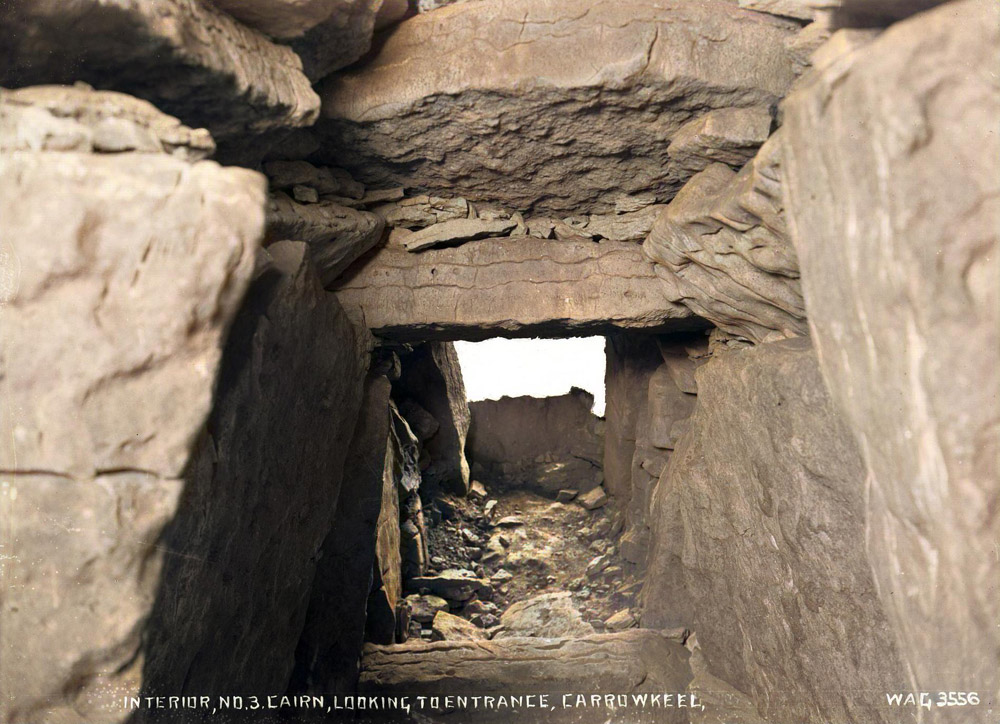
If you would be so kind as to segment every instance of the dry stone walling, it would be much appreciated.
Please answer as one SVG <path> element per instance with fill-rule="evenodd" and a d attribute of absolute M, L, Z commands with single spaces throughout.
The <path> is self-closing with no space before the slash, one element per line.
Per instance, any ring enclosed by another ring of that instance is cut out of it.
<path fill-rule="evenodd" d="M 0 546 L 0 718 L 7 723 L 176 721 L 169 712 L 128 711 L 122 697 L 139 695 L 559 691 L 698 693 L 707 709 L 656 711 L 650 722 L 984 722 L 1000 691 L 997 540 L 998 236 L 998 6 L 988 0 L 719 0 L 431 1 L 10 0 L 0 10 L 8 37 L 0 51 L 0 194 Z M 432 546 L 460 509 L 483 519 L 462 546 L 523 563 L 531 553 L 523 520 L 490 521 L 476 475 L 544 482 L 538 489 L 600 509 L 581 544 L 602 549 L 583 577 L 638 576 L 641 602 L 593 634 L 568 593 L 555 591 L 502 611 L 495 603 L 523 582 L 451 568 Z M 606 334 L 608 415 L 595 419 L 576 398 L 468 406 L 452 339 Z M 979 706 L 890 706 L 885 692 L 976 691 Z M 560 448 L 515 426 L 526 414 L 580 434 Z M 480 721 L 511 720 L 508 712 L 482 712 Z"/>

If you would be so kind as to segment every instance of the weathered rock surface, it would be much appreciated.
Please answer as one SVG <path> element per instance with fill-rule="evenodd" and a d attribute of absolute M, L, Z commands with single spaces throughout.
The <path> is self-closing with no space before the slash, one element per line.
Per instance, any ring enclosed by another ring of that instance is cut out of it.
<path fill-rule="evenodd" d="M 283 690 L 292 674 L 322 546 L 333 525 L 344 466 L 358 414 L 371 342 L 364 330 L 354 331 L 332 294 L 325 293 L 308 258 L 308 245 L 292 242 L 271 245 L 226 345 L 215 406 L 190 465 L 180 509 L 161 543 L 171 554 L 164 565 L 157 601 L 145 636 L 143 689 L 146 694 L 178 695 L 209 691 L 239 693 Z M 239 515 L 233 514 L 233 501 L 239 501 Z M 354 583 L 367 590 L 368 579 Z M 302 434 L 321 429 L 324 435 Z"/>
<path fill-rule="evenodd" d="M 175 512 L 184 482 L 139 472 L 122 472 L 79 481 L 46 474 L 6 474 L 0 489 L 0 525 L 4 533 L 3 587 L 0 614 L 0 647 L 4 656 L 0 671 L 0 719 L 10 724 L 32 724 L 45 721 L 125 721 L 120 696 L 137 694 L 141 684 L 141 652 L 143 627 L 155 598 L 157 578 L 164 558 L 158 539 Z"/>
<path fill-rule="evenodd" d="M 661 273 L 671 299 L 681 299 L 689 308 L 728 333 L 754 341 L 804 334 L 807 328 L 795 253 L 782 216 L 779 133 L 765 144 L 755 158 L 737 174 L 723 164 L 714 164 L 693 177 L 660 215 L 643 246 L 646 255 L 662 266 Z"/>
<path fill-rule="evenodd" d="M 398 605 L 403 593 L 403 521 L 407 518 L 406 500 L 419 489 L 420 478 L 416 459 L 418 455 L 413 434 L 390 402 L 389 438 L 382 469 L 381 502 L 375 529 L 375 561 L 372 571 L 371 588 L 367 606 L 365 641 L 387 644 L 396 642 Z"/>
<path fill-rule="evenodd" d="M 0 455 L 4 471 L 27 470 L 86 478 L 103 471 L 143 470 L 170 478 L 180 477 L 193 441 L 212 404 L 212 388 L 222 340 L 246 287 L 263 227 L 263 184 L 260 175 L 240 169 L 223 169 L 213 162 L 186 163 L 162 154 L 106 154 L 5 151 L 0 158 L 0 214 L 4 222 L 2 306 L 3 345 L 0 351 L 0 396 L 14 416 L 4 415 Z M 3 127 L 23 138 L 19 128 Z M 122 100 L 101 96 L 109 104 Z"/>
<path fill-rule="evenodd" d="M 494 639 L 517 637 L 552 638 L 569 638 L 586 636 L 594 633 L 593 628 L 583 620 L 580 612 L 573 603 L 570 592 L 544 594 L 513 604 L 500 617 L 502 629 L 494 635 Z"/>
<path fill-rule="evenodd" d="M 466 219 L 469 215 L 469 203 L 463 198 L 445 198 L 423 195 L 413 197 L 404 198 L 374 207 L 373 211 L 384 218 L 387 224 L 391 226 L 411 229 L 422 228 L 455 219 Z"/>
<path fill-rule="evenodd" d="M 346 0 L 210 0 L 214 5 L 225 11 L 243 23 L 275 38 L 288 39 L 299 37 L 309 30 L 327 20 L 335 13 L 347 13 L 354 4 L 364 4 L 375 6 L 379 3 L 365 0 L 361 3 Z"/>
<path fill-rule="evenodd" d="M 551 493 L 568 488 L 584 491 L 594 488 L 602 482 L 603 424 L 592 412 L 593 396 L 584 390 L 576 388 L 566 395 L 538 398 L 528 396 L 477 401 L 470 404 L 472 420 L 467 450 L 470 459 L 485 481 L 502 485 L 538 489 Z"/>
<path fill-rule="evenodd" d="M 631 495 L 631 469 L 637 434 L 636 423 L 646 402 L 649 376 L 663 363 L 654 336 L 617 333 L 607 337 L 606 348 L 606 371 L 605 378 L 606 402 L 603 464 L 604 484 L 608 491 L 626 505 Z"/>
<path fill-rule="evenodd" d="M 696 631 L 710 672 L 751 697 L 766 720 L 902 722 L 914 713 L 885 704 L 884 691 L 906 690 L 907 677 L 873 580 L 865 548 L 865 468 L 850 431 L 828 398 L 814 352 L 803 337 L 717 355 L 698 370 L 698 401 L 689 433 L 682 438 L 656 490 L 652 551 L 644 597 L 643 626 L 685 625 Z"/>
<path fill-rule="evenodd" d="M 337 152 L 337 160 L 364 182 L 384 186 L 397 185 L 498 203 L 513 210 L 604 214 L 612 209 L 615 196 L 652 193 L 660 201 L 668 201 L 688 176 L 671 161 L 666 147 L 678 128 L 707 109 L 771 105 L 786 92 L 794 72 L 782 44 L 792 25 L 766 15 L 743 11 L 728 3 L 642 2 L 624 6 L 612 0 L 589 0 L 569 6 L 559 0 L 515 0 L 507 3 L 464 3 L 411 19 L 395 30 L 368 64 L 329 79 L 322 87 L 324 122 L 319 130 Z"/>
<path fill-rule="evenodd" d="M 460 692 L 464 695 L 548 694 L 555 697 L 556 713 L 515 707 L 536 722 L 601 722 L 614 721 L 671 723 L 688 721 L 686 709 L 629 707 L 616 712 L 600 707 L 596 710 L 562 708 L 561 693 L 579 693 L 581 682 L 587 682 L 587 693 L 641 694 L 683 691 L 691 678 L 686 649 L 671 635 L 649 630 L 633 630 L 612 634 L 596 634 L 576 639 L 509 638 L 491 641 L 412 643 L 394 646 L 368 646 L 365 650 L 360 688 L 363 693 L 426 695 Z M 460 712 L 464 720 L 480 722 L 511 721 L 511 709 L 467 708 Z M 449 719 L 440 713 L 432 721 Z M 423 715 L 434 716 L 435 712 L 424 710 Z"/>
<path fill-rule="evenodd" d="M 0 527 L 3 531 L 0 597 L 0 720 L 13 724 L 47 721 L 122 721 L 121 695 L 135 695 L 141 686 L 143 629 L 157 593 L 157 579 L 168 551 L 161 544 L 162 531 L 177 510 L 191 447 L 210 410 L 221 345 L 252 274 L 253 250 L 263 235 L 263 183 L 259 175 L 206 162 L 188 163 L 213 144 L 207 132 L 190 129 L 135 98 L 74 88 L 34 88 L 0 94 L 0 330 L 0 397 L 5 401 L 0 423 Z"/>
<path fill-rule="evenodd" d="M 642 241 L 651 230 L 656 218 L 663 208 L 661 204 L 654 204 L 639 210 L 614 214 L 599 214 L 583 217 L 581 223 L 570 226 L 576 233 L 613 241 Z M 558 238 L 559 231 L 556 227 L 553 234 Z M 551 235 L 543 235 L 542 238 L 551 238 Z"/>
<path fill-rule="evenodd" d="M 271 195 L 267 215 L 267 236 L 269 240 L 289 240 L 304 241 L 310 245 L 313 259 L 324 286 L 331 285 L 350 265 L 367 252 L 382 239 L 385 226 L 383 221 L 378 215 L 328 202 L 300 204 L 279 191 Z"/>
<path fill-rule="evenodd" d="M 45 83 L 87 82 L 95 86 L 127 92 L 150 101 L 188 124 L 207 127 L 217 139 L 311 125 L 319 114 L 319 100 L 303 73 L 301 61 L 290 48 L 276 44 L 207 3 L 190 0 L 78 0 L 69 4 L 60 0 L 12 0 L 0 6 L 0 23 L 6 30 L 8 41 L 0 51 L 0 85 L 15 87 Z"/>
<path fill-rule="evenodd" d="M 995 81 L 980 70 L 1000 63 L 1000 18 L 995 2 L 955 2 L 895 25 L 865 47 L 843 55 L 815 74 L 789 101 L 786 112 L 786 182 L 789 217 L 800 259 L 812 333 L 832 396 L 848 417 L 869 469 L 867 545 L 882 597 L 919 690 L 950 690 L 957 685 L 997 694 L 1000 654 L 999 566 L 993 544 L 1000 538 L 997 403 L 1000 399 L 998 230 L 1000 226 L 1000 178 L 995 171 L 1000 145 L 994 126 L 1000 110 Z"/>
<path fill-rule="evenodd" d="M 426 466 L 422 460 L 421 473 L 425 483 L 462 495 L 468 492 L 470 481 L 470 469 L 465 453 L 466 442 L 471 421 L 471 417 L 458 357 L 453 344 L 445 342 L 428 342 L 402 358 L 402 374 L 394 386 L 394 397 L 404 405 L 411 400 L 429 413 L 438 424 L 437 430 L 421 443 L 429 457 Z"/>
<path fill-rule="evenodd" d="M 477 240 L 455 248 L 429 250 L 417 255 L 389 245 L 358 262 L 334 288 L 346 309 L 379 336 L 402 340 L 451 339 L 482 339 L 494 336 L 574 336 L 623 328 L 653 330 L 688 329 L 702 324 L 687 308 L 668 299 L 651 263 L 634 243 L 529 240 L 522 239 Z"/>
<path fill-rule="evenodd" d="M 176 119 L 161 112 L 148 102 L 120 93 L 109 91 L 95 91 L 83 85 L 70 86 L 35 86 L 8 91 L 0 89 L 0 151 L 65 151 L 111 153 L 133 152 L 148 153 L 165 153 L 186 161 L 197 161 L 211 156 L 216 147 L 207 129 L 189 129 Z"/>
<path fill-rule="evenodd" d="M 705 350 L 704 336 L 669 341 L 660 341 L 662 364 L 649 375 L 645 390 L 645 399 L 638 412 L 635 422 L 635 447 L 630 469 L 631 475 L 630 493 L 625 502 L 626 519 L 625 530 L 620 542 L 622 555 L 626 560 L 642 567 L 646 561 L 651 536 L 650 527 L 656 517 L 653 507 L 653 498 L 657 482 L 660 478 L 694 408 L 697 388 L 691 385 L 688 378 L 693 378 L 696 361 L 691 357 Z"/>
<path fill-rule="evenodd" d="M 360 414 L 354 431 L 345 465 L 333 526 L 323 542 L 311 592 L 308 610 L 296 653 L 296 662 L 291 688 L 298 691 L 351 692 L 356 683 L 361 650 L 364 640 L 367 602 L 373 567 L 379 563 L 376 556 L 377 524 L 381 516 L 384 487 L 395 485 L 391 466 L 387 465 L 389 438 L 389 403 L 390 381 L 374 369 L 366 380 Z M 398 569 L 399 547 L 397 534 L 396 545 L 396 565 Z"/>

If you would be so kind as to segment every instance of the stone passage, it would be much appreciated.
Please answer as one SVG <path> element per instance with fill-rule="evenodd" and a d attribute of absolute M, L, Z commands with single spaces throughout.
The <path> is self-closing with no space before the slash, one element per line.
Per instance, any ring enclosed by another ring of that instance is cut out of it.
<path fill-rule="evenodd" d="M 4 724 L 262 724 L 333 721 L 621 724 L 978 724 L 997 720 L 1000 692 L 1000 475 L 999 133 L 1000 5 L 988 0 L 7 0 L 0 2 L 0 558 L 0 721 Z M 586 394 L 469 402 L 453 342 L 498 337 L 605 337 L 607 413 L 598 418 Z M 398 702 L 344 714 L 346 701 Z"/>

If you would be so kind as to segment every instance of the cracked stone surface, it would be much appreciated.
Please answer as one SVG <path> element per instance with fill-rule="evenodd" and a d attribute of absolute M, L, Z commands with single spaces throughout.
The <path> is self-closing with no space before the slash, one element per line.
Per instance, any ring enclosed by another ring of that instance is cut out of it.
<path fill-rule="evenodd" d="M 701 324 L 685 306 L 670 300 L 651 263 L 643 257 L 640 245 L 626 242 L 554 241 L 522 238 L 477 240 L 454 248 L 434 249 L 415 254 L 389 244 L 359 262 L 343 276 L 334 289 L 347 310 L 381 337 L 402 340 L 449 339 L 480 339 L 496 336 L 577 335 L 618 329 L 665 330 L 693 329 Z"/>
<path fill-rule="evenodd" d="M 273 43 L 266 36 L 241 24 L 212 5 L 194 0 L 79 0 L 69 3 L 58 0 L 11 0 L 0 6 L 0 19 L 8 38 L 0 53 L 0 85 L 15 87 L 47 83 L 87 82 L 97 87 L 122 91 L 151 102 L 190 125 L 208 128 L 217 141 L 238 135 L 308 126 L 318 118 L 319 100 L 302 70 L 302 62 L 290 48 Z"/>
<path fill-rule="evenodd" d="M 611 0 L 584 0 L 570 14 L 560 0 L 514 0 L 502 3 L 468 3 L 449 6 L 411 19 L 399 26 L 365 66 L 334 76 L 322 85 L 323 118 L 318 129 L 340 163 L 368 185 L 397 186 L 497 203 L 522 212 L 607 213 L 618 195 L 651 194 L 666 202 L 690 175 L 671 161 L 666 147 L 682 125 L 713 108 L 770 106 L 785 93 L 795 74 L 782 42 L 798 25 L 716 0 L 700 3 L 648 0 L 624 6 Z"/>
<path fill-rule="evenodd" d="M 864 452 L 870 473 L 866 540 L 885 604 L 920 690 L 948 690 L 957 685 L 1000 692 L 996 661 L 1000 660 L 999 564 L 993 546 L 1000 537 L 997 404 L 1000 394 L 1000 265 L 1000 180 L 995 169 L 1000 147 L 995 125 L 1000 112 L 995 78 L 981 70 L 1000 64 L 1000 12 L 995 2 L 969 0 L 948 4 L 895 25 L 868 44 L 838 54 L 787 100 L 785 169 L 789 222 L 800 259 L 811 330 L 832 396 L 847 415 Z"/>

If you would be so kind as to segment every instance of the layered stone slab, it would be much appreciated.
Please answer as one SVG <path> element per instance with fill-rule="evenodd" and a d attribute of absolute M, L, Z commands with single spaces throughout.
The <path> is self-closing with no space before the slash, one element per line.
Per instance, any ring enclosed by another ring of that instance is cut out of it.
<path fill-rule="evenodd" d="M 455 339 L 482 339 L 494 336 L 575 336 L 624 329 L 659 331 L 696 328 L 702 323 L 686 307 L 671 300 L 638 244 L 621 242 L 564 241 L 521 238 L 473 241 L 454 248 L 435 249 L 416 254 L 390 244 L 360 262 L 342 278 L 335 290 L 348 312 L 360 318 L 379 336 L 400 340 Z"/>
<path fill-rule="evenodd" d="M 603 213 L 611 210 L 617 197 L 653 193 L 658 201 L 667 201 L 690 174 L 670 159 L 667 149 L 673 136 L 685 123 L 714 108 L 769 106 L 783 96 L 795 75 L 782 43 L 798 25 L 778 18 L 741 9 L 720 0 L 692 3 L 675 0 L 645 0 L 624 5 L 616 0 L 587 0 L 570 4 L 557 0 L 514 0 L 502 3 L 462 3 L 410 19 L 395 30 L 372 59 L 362 67 L 330 78 L 321 88 L 324 121 L 320 130 L 337 161 L 369 185 L 397 185 L 498 203 L 520 211 Z"/>
<path fill-rule="evenodd" d="M 238 135 L 312 125 L 318 114 L 319 100 L 302 70 L 302 60 L 288 47 L 277 44 L 208 3 L 189 0 L 13 0 L 0 6 L 0 23 L 6 35 L 0 54 L 0 85 L 15 87 L 42 83 L 86 81 L 97 87 L 124 91 L 150 101 L 189 124 L 208 127 L 217 140 Z"/>

